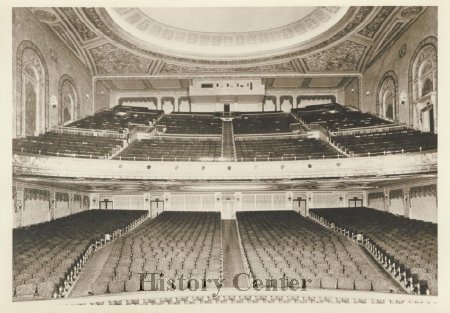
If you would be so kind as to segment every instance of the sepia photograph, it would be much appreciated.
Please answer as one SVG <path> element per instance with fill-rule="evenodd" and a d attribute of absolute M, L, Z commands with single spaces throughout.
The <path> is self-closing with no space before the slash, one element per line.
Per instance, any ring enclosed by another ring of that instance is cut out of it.
<path fill-rule="evenodd" d="M 11 270 L 3 296 L 13 306 L 33 304 L 51 306 L 143 306 L 213 310 L 227 304 L 238 309 L 246 305 L 269 304 L 291 305 L 298 310 L 305 304 L 362 304 L 437 305 L 443 295 L 441 269 L 438 276 L 438 126 L 438 78 L 438 15 L 442 9 L 439 5 L 407 6 L 358 5 L 310 6 L 305 3 L 236 5 L 156 6 L 146 5 L 77 6 L 76 2 L 52 6 L 10 6 L 3 14 L 10 15 L 10 30 L 3 48 L 11 50 L 10 85 L 11 102 L 4 103 L 12 134 L 5 139 L 12 148 L 5 168 L 10 169 L 10 183 L 1 186 L 12 193 L 4 209 L 12 214 L 4 222 L 12 255 L 1 264 Z"/>

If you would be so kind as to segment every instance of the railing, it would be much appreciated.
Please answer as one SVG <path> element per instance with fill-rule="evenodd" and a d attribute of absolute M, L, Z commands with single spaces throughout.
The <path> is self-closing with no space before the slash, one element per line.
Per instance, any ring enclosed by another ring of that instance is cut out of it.
<path fill-rule="evenodd" d="M 236 227 L 238 238 L 239 245 L 242 261 L 243 261 L 244 269 L 248 276 L 248 287 L 251 288 L 252 288 L 254 280 L 253 277 L 252 273 L 249 266 L 247 258 L 246 253 L 243 247 L 239 229 L 238 221 L 236 217 L 235 222 L 236 220 Z"/>
<path fill-rule="evenodd" d="M 417 148 L 378 152 L 374 153 L 369 152 L 356 154 L 338 145 L 339 148 L 346 152 L 348 156 L 340 154 L 330 155 L 313 155 L 315 156 L 307 155 L 274 157 L 266 156 L 244 157 L 238 157 L 233 160 L 232 158 L 218 157 L 186 157 L 164 156 L 160 157 L 142 156 L 118 156 L 114 157 L 115 160 L 134 161 L 176 162 L 263 162 L 290 161 L 313 160 L 338 159 L 349 158 L 355 158 L 381 156 L 386 156 L 396 154 L 402 154 L 426 152 L 434 153 L 438 151 L 436 149 L 428 150 L 423 150 L 421 147 Z M 90 155 L 83 154 L 51 152 L 40 152 L 36 153 L 22 148 L 20 151 L 12 151 L 15 153 L 33 156 L 49 156 L 73 158 L 92 159 L 108 159 L 116 153 L 119 148 L 114 148 L 111 152 L 101 156 L 89 154 Z"/>
<path fill-rule="evenodd" d="M 425 294 L 429 296 L 430 292 L 428 288 L 420 285 L 420 283 L 415 274 L 408 271 L 406 266 L 395 260 L 393 256 L 388 254 L 367 236 L 347 227 L 338 225 L 313 212 L 309 211 L 309 216 L 314 220 L 323 226 L 348 238 L 364 246 L 367 251 L 371 253 L 378 263 L 383 266 L 383 267 L 408 293 L 415 294 Z"/>
<path fill-rule="evenodd" d="M 265 134 L 242 134 L 234 135 L 234 139 L 237 141 L 254 140 L 265 140 L 278 139 L 307 138 L 309 134 L 305 133 L 267 133 Z"/>
<path fill-rule="evenodd" d="M 118 131 L 107 130 L 91 129 L 84 129 L 73 127 L 56 127 L 48 130 L 50 132 L 64 134 L 78 135 L 82 136 L 95 137 L 104 137 L 113 138 L 124 139 L 126 138 L 126 134 L 125 133 L 121 133 Z"/>
<path fill-rule="evenodd" d="M 141 224 L 148 216 L 148 212 L 137 219 L 133 221 L 128 225 L 122 228 L 116 230 L 111 233 L 113 234 L 106 234 L 102 236 L 102 237 L 92 241 L 83 253 L 74 261 L 74 265 L 66 273 L 64 281 L 57 287 L 58 291 L 54 293 L 53 298 L 66 298 L 69 294 L 79 276 L 82 269 L 91 255 L 96 251 L 104 246 L 126 234 Z"/>
<path fill-rule="evenodd" d="M 404 130 L 409 128 L 404 124 L 388 124 L 386 125 L 379 125 L 369 126 L 356 128 L 337 130 L 339 131 L 332 131 L 329 133 L 333 136 L 347 136 L 363 134 L 367 134 L 380 132 L 384 132 L 399 131 Z"/>

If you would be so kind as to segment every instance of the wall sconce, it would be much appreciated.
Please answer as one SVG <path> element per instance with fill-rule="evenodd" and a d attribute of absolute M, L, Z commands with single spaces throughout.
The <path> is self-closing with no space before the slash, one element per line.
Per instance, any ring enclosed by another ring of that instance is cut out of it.
<path fill-rule="evenodd" d="M 87 94 L 84 96 L 88 99 L 90 96 L 91 95 Z"/>
<path fill-rule="evenodd" d="M 404 92 L 402 92 L 400 96 L 400 100 L 402 105 L 404 105 L 406 102 L 407 96 L 406 98 L 406 93 Z"/>
<path fill-rule="evenodd" d="M 311 197 L 309 195 L 308 200 L 309 201 L 311 201 Z"/>
<path fill-rule="evenodd" d="M 288 198 L 288 201 L 291 201 L 292 199 L 290 195 Z"/>
<path fill-rule="evenodd" d="M 145 201 L 148 202 L 150 200 L 147 198 L 145 198 Z"/>
<path fill-rule="evenodd" d="M 366 91 L 366 96 L 369 96 L 370 95 L 370 91 Z"/>
<path fill-rule="evenodd" d="M 351 91 L 351 93 L 354 93 L 354 88 L 352 88 Z"/>
<path fill-rule="evenodd" d="M 58 103 L 57 99 L 55 95 L 54 94 L 51 98 L 50 102 L 52 107 L 55 108 L 56 108 Z"/>
<path fill-rule="evenodd" d="M 239 198 L 236 198 L 236 201 L 239 202 Z"/>
<path fill-rule="evenodd" d="M 218 201 L 220 201 L 220 198 L 218 197 L 215 199 Z"/>
<path fill-rule="evenodd" d="M 168 202 L 168 198 L 166 196 L 165 201 Z"/>
<path fill-rule="evenodd" d="M 342 201 L 343 201 L 343 197 L 341 196 L 339 196 L 339 200 Z"/>

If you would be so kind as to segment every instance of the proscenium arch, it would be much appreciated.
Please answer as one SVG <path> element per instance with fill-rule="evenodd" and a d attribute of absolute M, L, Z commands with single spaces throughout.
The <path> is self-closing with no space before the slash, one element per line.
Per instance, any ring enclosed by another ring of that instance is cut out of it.
<path fill-rule="evenodd" d="M 390 70 L 386 72 L 385 72 L 381 78 L 378 85 L 376 96 L 376 110 L 377 114 L 383 117 L 385 116 L 385 112 L 381 112 L 381 107 L 383 103 L 381 101 L 380 93 L 383 86 L 383 85 L 387 79 L 392 79 L 394 84 L 394 93 L 393 114 L 393 120 L 398 121 L 399 119 L 399 113 L 398 96 L 399 98 L 398 91 L 398 80 L 397 76 L 395 72 L 391 70 Z"/>
<path fill-rule="evenodd" d="M 76 106 L 74 112 L 76 112 L 76 116 L 72 116 L 72 120 L 75 120 L 80 117 L 80 99 L 78 89 L 76 84 L 73 78 L 67 74 L 63 74 L 60 78 L 59 80 L 58 87 L 58 122 L 59 126 L 64 124 L 63 111 L 63 87 L 65 83 L 69 83 L 71 86 L 74 92 L 76 97 L 75 106 Z"/>
<path fill-rule="evenodd" d="M 437 37 L 433 36 L 428 36 L 421 41 L 416 48 L 411 58 L 409 63 L 408 78 L 408 84 L 409 106 L 409 123 L 412 127 L 414 125 L 413 116 L 414 104 L 415 98 L 414 100 L 413 78 L 413 74 L 415 62 L 419 54 L 425 47 L 430 46 L 434 48 L 437 54 Z M 437 80 L 436 85 L 437 87 Z M 436 71 L 437 73 L 437 68 Z M 437 108 L 437 103 L 436 106 Z"/>
<path fill-rule="evenodd" d="M 44 131 L 49 128 L 49 81 L 48 68 L 41 52 L 37 46 L 31 40 L 23 40 L 18 46 L 16 53 L 16 58 L 15 62 L 16 66 L 15 89 L 15 103 L 14 107 L 15 117 L 15 136 L 20 137 L 24 136 L 23 131 L 22 115 L 24 112 L 22 107 L 23 103 L 23 79 L 22 74 L 24 67 L 23 58 L 24 54 L 27 50 L 31 50 L 38 58 L 44 72 L 43 82 L 43 86 L 39 86 L 44 90 L 44 100 L 41 105 L 44 112 Z"/>

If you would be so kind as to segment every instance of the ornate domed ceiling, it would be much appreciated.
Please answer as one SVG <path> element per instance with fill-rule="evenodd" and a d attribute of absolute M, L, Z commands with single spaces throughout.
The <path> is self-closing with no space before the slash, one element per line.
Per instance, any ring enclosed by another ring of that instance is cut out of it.
<path fill-rule="evenodd" d="M 173 8 L 169 9 L 149 8 L 110 8 L 106 10 L 112 20 L 112 22 L 103 14 L 104 18 L 112 29 L 137 45 L 143 48 L 169 55 L 193 59 L 222 60 L 239 60 L 265 56 L 283 54 L 297 50 L 310 40 L 326 33 L 342 19 L 349 7 L 298 7 L 290 8 L 283 8 Z"/>
<path fill-rule="evenodd" d="M 336 73 L 349 74 L 362 72 L 373 64 L 426 9 L 425 7 L 373 7 L 369 6 L 349 7 L 328 6 L 324 7 L 299 7 L 179 8 L 29 8 L 36 18 L 50 27 L 84 65 L 96 76 L 120 75 L 125 76 L 195 76 L 209 74 L 270 74 L 284 75 L 318 73 L 325 74 Z"/>

